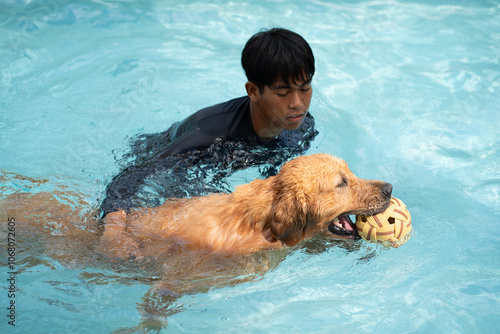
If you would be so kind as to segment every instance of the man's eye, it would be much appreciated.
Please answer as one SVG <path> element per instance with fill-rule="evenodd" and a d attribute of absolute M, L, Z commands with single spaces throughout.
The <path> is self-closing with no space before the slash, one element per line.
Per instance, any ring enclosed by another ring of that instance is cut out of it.
<path fill-rule="evenodd" d="M 275 94 L 279 95 L 277 96 L 284 97 L 288 95 L 288 92 L 280 92 Z"/>

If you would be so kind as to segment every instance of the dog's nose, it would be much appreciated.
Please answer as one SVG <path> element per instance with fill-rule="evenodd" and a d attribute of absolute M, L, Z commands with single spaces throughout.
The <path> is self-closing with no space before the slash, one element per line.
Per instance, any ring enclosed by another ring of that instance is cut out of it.
<path fill-rule="evenodd" d="M 382 192 L 385 196 L 390 198 L 392 193 L 393 188 L 392 184 L 388 183 L 385 183 L 382 187 Z"/>

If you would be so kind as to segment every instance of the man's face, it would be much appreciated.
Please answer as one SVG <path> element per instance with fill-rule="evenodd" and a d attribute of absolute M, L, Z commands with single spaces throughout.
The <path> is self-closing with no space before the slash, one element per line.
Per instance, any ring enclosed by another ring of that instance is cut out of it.
<path fill-rule="evenodd" d="M 289 130 L 297 129 L 302 123 L 308 111 L 312 95 L 312 91 L 311 80 L 296 82 L 291 80 L 289 86 L 280 80 L 270 86 L 265 86 L 263 92 L 258 91 L 258 103 L 263 114 L 270 122 L 273 127 Z"/>

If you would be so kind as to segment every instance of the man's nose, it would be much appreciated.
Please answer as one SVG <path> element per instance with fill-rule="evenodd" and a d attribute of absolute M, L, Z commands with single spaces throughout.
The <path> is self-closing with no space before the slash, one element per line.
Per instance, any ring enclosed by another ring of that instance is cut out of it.
<path fill-rule="evenodd" d="M 290 95 L 289 108 L 292 109 L 298 109 L 302 107 L 303 105 L 303 101 L 301 96 L 300 95 L 299 91 L 294 91 L 296 90 L 292 91 Z"/>

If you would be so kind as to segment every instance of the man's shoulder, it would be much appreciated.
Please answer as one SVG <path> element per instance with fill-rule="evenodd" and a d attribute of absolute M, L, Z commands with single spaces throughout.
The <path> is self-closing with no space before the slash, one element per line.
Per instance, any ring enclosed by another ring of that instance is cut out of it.
<path fill-rule="evenodd" d="M 174 124 L 166 131 L 167 144 L 176 142 L 181 138 L 189 138 L 189 148 L 200 148 L 209 145 L 218 137 L 225 138 L 232 138 L 235 132 L 240 132 L 248 125 L 245 125 L 248 112 L 249 99 L 248 96 L 243 96 L 199 110 L 181 121 Z M 181 147 L 183 151 L 187 147 Z"/>
<path fill-rule="evenodd" d="M 218 123 L 218 120 L 228 120 L 231 114 L 239 114 L 249 100 L 248 96 L 241 97 L 200 109 L 194 113 L 173 125 L 172 128 L 177 136 L 191 129 L 202 127 L 208 123 Z"/>
<path fill-rule="evenodd" d="M 192 118 L 198 120 L 209 118 L 215 116 L 233 113 L 237 113 L 241 111 L 241 109 L 247 106 L 249 101 L 249 96 L 244 96 L 237 98 L 201 109 L 196 112 L 187 118 Z"/>
<path fill-rule="evenodd" d="M 249 96 L 243 96 L 209 107 L 199 110 L 184 121 L 185 128 L 195 128 L 206 134 L 214 137 L 231 138 L 235 136 L 235 133 L 238 133 L 237 138 L 243 133 L 248 132 L 246 128 L 252 125 L 249 121 Z"/>

